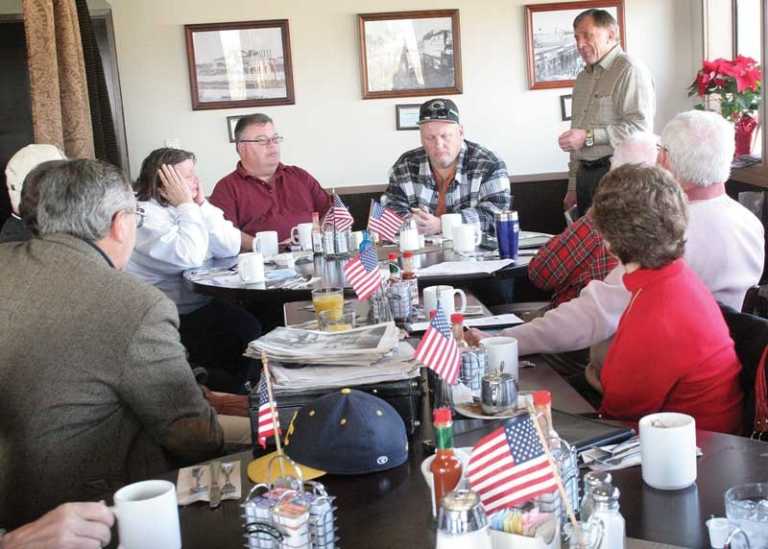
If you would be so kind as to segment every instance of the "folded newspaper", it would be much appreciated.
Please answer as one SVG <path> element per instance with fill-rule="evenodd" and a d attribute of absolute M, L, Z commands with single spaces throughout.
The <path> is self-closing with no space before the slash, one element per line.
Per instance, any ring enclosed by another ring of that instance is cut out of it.
<path fill-rule="evenodd" d="M 388 322 L 354 329 L 342 332 L 326 332 L 286 327 L 279 327 L 249 344 L 245 354 L 250 357 L 261 358 L 261 353 L 265 352 L 269 360 L 285 364 L 342 365 L 369 365 L 380 360 L 393 350 L 399 340 L 399 330 L 393 322 Z"/>

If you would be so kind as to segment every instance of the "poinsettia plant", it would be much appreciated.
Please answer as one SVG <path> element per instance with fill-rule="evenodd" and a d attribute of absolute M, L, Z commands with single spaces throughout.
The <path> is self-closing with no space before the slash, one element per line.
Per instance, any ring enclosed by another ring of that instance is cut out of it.
<path fill-rule="evenodd" d="M 689 88 L 689 96 L 697 95 L 703 98 L 707 96 L 718 96 L 721 115 L 732 121 L 736 121 L 744 114 L 752 114 L 758 109 L 761 97 L 760 91 L 762 76 L 762 72 L 756 61 L 749 57 L 739 55 L 733 61 L 720 58 L 713 61 L 704 60 L 702 68 Z M 697 104 L 696 109 L 705 109 L 704 104 Z"/>

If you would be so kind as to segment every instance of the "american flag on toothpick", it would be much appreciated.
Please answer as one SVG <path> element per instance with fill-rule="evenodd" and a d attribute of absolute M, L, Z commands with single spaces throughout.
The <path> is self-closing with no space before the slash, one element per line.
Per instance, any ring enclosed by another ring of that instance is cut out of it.
<path fill-rule="evenodd" d="M 437 310 L 416 350 L 415 358 L 436 373 L 449 384 L 455 384 L 458 378 L 461 361 L 460 350 L 453 336 L 443 308 L 438 302 Z"/>
<path fill-rule="evenodd" d="M 500 509 L 511 507 L 542 494 L 554 492 L 558 489 L 556 477 L 536 429 L 530 414 L 524 414 L 512 418 L 506 421 L 503 426 L 482 438 L 473 448 L 466 471 L 467 477 L 473 490 L 478 493 L 486 512 L 490 514 Z"/>
<path fill-rule="evenodd" d="M 266 438 L 272 436 L 279 436 L 279 426 L 277 434 L 275 431 L 275 425 L 279 425 L 278 411 L 270 399 L 267 384 L 265 378 L 266 372 L 260 379 L 257 392 L 259 400 L 257 437 L 258 441 L 262 448 L 266 448 Z"/>
<path fill-rule="evenodd" d="M 337 194 L 333 193 L 333 203 L 324 217 L 323 224 L 324 228 L 334 228 L 338 231 L 343 231 L 352 227 L 354 220 L 347 208 Z"/>
<path fill-rule="evenodd" d="M 368 223 L 368 229 L 377 233 L 383 238 L 392 242 L 397 242 L 397 238 L 399 233 L 400 228 L 405 220 L 392 210 L 382 206 L 378 201 L 373 201 L 372 207 Z"/>
<path fill-rule="evenodd" d="M 346 262 L 343 268 L 344 275 L 347 281 L 353 288 L 356 293 L 359 300 L 364 301 L 369 299 L 381 286 L 382 280 L 377 255 L 375 249 L 371 244 L 362 250 L 359 255 Z"/>

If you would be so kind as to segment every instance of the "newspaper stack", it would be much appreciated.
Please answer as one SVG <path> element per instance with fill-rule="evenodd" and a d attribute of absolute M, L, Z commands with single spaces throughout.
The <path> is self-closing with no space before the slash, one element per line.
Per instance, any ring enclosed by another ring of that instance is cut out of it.
<path fill-rule="evenodd" d="M 303 391 L 362 385 L 408 379 L 418 375 L 419 365 L 413 359 L 414 351 L 411 345 L 399 339 L 399 330 L 393 323 L 389 322 L 336 333 L 281 327 L 250 343 L 245 355 L 259 359 L 263 350 L 268 355 L 275 394 L 280 395 L 299 393 Z"/>
<path fill-rule="evenodd" d="M 393 322 L 388 322 L 354 329 L 342 332 L 326 332 L 286 327 L 279 327 L 249 344 L 245 354 L 253 358 L 261 358 L 261 353 L 265 352 L 269 360 L 285 364 L 294 364 L 367 366 L 381 360 L 396 347 L 399 339 L 399 331 Z"/>

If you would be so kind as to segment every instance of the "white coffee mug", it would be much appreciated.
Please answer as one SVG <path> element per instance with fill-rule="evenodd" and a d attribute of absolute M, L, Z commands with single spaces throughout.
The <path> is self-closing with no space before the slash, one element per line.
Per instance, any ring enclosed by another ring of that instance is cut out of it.
<path fill-rule="evenodd" d="M 453 228 L 458 225 L 461 225 L 463 220 L 462 215 L 457 213 L 452 213 L 450 214 L 443 214 L 440 219 L 441 219 L 441 224 L 442 234 L 443 238 L 450 240 L 453 238 Z"/>
<path fill-rule="evenodd" d="M 474 252 L 481 242 L 481 235 L 477 233 L 474 225 L 468 224 L 462 224 L 453 227 L 453 249 L 458 252 L 463 253 L 467 253 Z"/>
<path fill-rule="evenodd" d="M 117 517 L 120 549 L 181 549 L 181 540 L 177 498 L 174 483 L 164 480 L 149 480 L 131 484 L 119 489 L 114 495 L 114 505 L 112 509 Z"/>
<path fill-rule="evenodd" d="M 292 244 L 300 246 L 301 250 L 312 250 L 312 237 L 313 223 L 301 223 L 291 229 L 291 240 Z"/>
<path fill-rule="evenodd" d="M 263 231 L 258 233 L 254 236 L 253 245 L 253 251 L 257 252 L 260 250 L 265 259 L 269 259 L 278 254 L 278 233 L 275 231 Z"/>
<path fill-rule="evenodd" d="M 482 347 L 486 352 L 487 360 L 487 373 L 495 371 L 502 373 L 508 373 L 512 375 L 514 379 L 519 381 L 518 360 L 518 342 L 516 338 L 504 336 L 497 336 L 481 339 L 480 343 Z"/>
<path fill-rule="evenodd" d="M 414 228 L 404 228 L 400 233 L 399 244 L 401 252 L 408 251 L 414 251 L 419 249 L 419 236 L 418 231 Z"/>
<path fill-rule="evenodd" d="M 264 282 L 265 278 L 264 259 L 262 254 L 258 252 L 240 254 L 238 258 L 238 272 L 241 279 L 245 284 Z"/>
<path fill-rule="evenodd" d="M 423 292 L 424 312 L 427 319 L 429 319 L 431 311 L 436 309 L 439 302 L 448 320 L 450 321 L 450 316 L 455 312 L 465 313 L 466 307 L 466 295 L 463 290 L 454 288 L 448 285 L 438 285 L 425 288 Z M 459 295 L 461 304 L 458 310 L 455 309 L 455 295 Z"/>
<path fill-rule="evenodd" d="M 695 419 L 687 414 L 668 412 L 645 415 L 639 422 L 639 429 L 642 477 L 645 483 L 654 488 L 662 490 L 677 490 L 685 488 L 694 483 L 697 477 Z"/>

